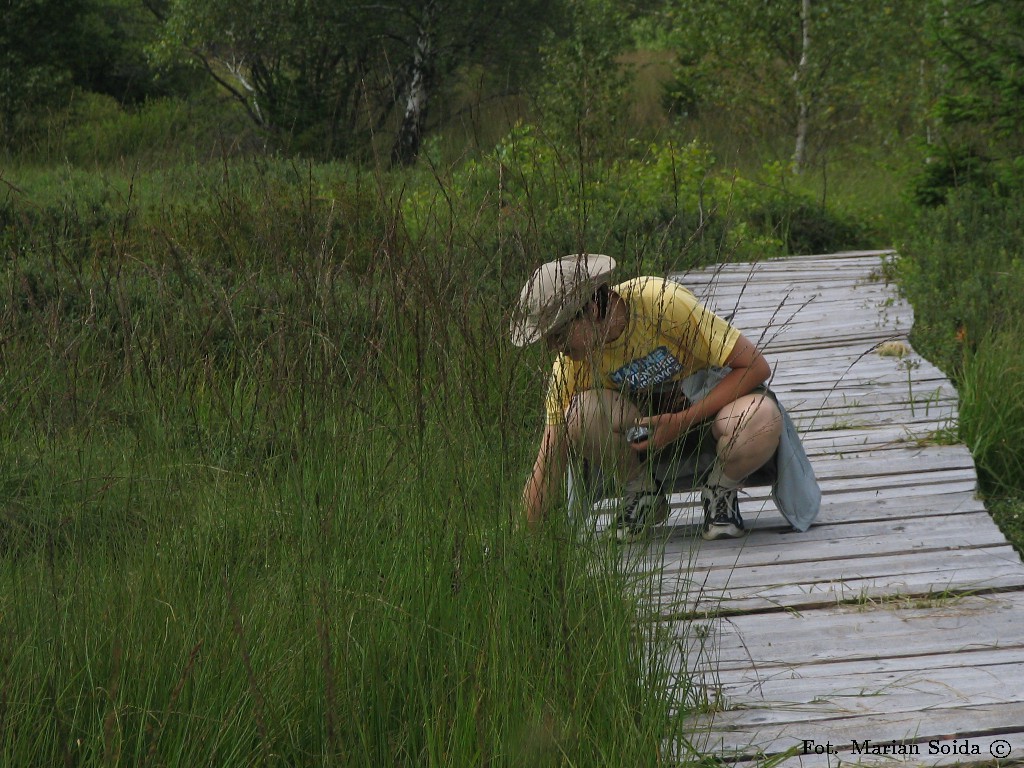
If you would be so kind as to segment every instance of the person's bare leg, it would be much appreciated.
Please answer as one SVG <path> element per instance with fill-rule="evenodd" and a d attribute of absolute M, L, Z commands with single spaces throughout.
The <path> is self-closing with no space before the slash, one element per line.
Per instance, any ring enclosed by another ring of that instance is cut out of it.
<path fill-rule="evenodd" d="M 711 484 L 732 487 L 739 486 L 747 476 L 765 464 L 776 451 L 782 432 L 782 417 L 773 399 L 765 394 L 758 393 L 741 397 L 718 412 L 712 424 L 712 434 L 716 441 L 716 452 L 718 457 L 714 471 L 725 480 Z"/>
<path fill-rule="evenodd" d="M 634 425 L 640 413 L 632 401 L 616 392 L 608 390 L 591 390 L 576 396 L 567 414 L 568 435 L 572 449 L 581 457 L 598 466 L 608 475 L 614 475 L 619 484 L 620 506 L 608 529 L 621 541 L 629 540 L 667 519 L 669 512 L 667 498 L 660 490 L 647 465 L 626 441 L 625 432 Z"/>
<path fill-rule="evenodd" d="M 705 521 L 702 537 L 707 540 L 741 537 L 747 531 L 738 506 L 737 490 L 748 476 L 767 462 L 777 449 L 782 431 L 782 417 L 777 405 L 769 396 L 758 393 L 739 398 L 718 412 L 712 424 L 712 434 L 716 441 L 716 460 L 701 492 Z"/>
<path fill-rule="evenodd" d="M 638 455 L 626 442 L 624 434 L 636 421 L 640 414 L 636 406 L 631 400 L 612 390 L 588 390 L 575 396 L 567 412 L 568 438 L 578 456 L 598 467 L 624 484 L 640 476 L 643 464 Z"/>

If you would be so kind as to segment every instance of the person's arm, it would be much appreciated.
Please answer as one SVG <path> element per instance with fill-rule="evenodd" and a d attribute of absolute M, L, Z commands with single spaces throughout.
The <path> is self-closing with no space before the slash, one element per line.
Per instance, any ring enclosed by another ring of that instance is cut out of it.
<path fill-rule="evenodd" d="M 565 474 L 568 461 L 568 445 L 565 435 L 565 425 L 547 425 L 544 430 L 539 451 L 531 474 L 524 489 L 523 498 L 528 527 L 535 529 L 546 517 L 552 501 L 552 494 L 557 492 Z"/>
<path fill-rule="evenodd" d="M 692 427 L 715 416 L 726 405 L 751 392 L 770 378 L 771 368 L 766 359 L 748 338 L 741 333 L 725 363 L 731 370 L 704 398 L 681 411 L 638 420 L 638 424 L 648 426 L 652 431 L 653 439 L 632 445 L 635 450 L 640 451 L 663 448 L 679 438 Z"/>

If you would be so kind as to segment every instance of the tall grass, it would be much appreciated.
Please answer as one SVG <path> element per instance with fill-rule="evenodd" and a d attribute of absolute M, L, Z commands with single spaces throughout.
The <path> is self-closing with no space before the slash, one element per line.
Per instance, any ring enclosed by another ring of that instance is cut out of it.
<path fill-rule="evenodd" d="M 542 536 L 529 536 L 513 524 L 540 417 L 541 359 L 505 344 L 508 299 L 526 273 L 526 253 L 482 253 L 451 218 L 428 214 L 407 227 L 401 197 L 377 179 L 317 176 L 312 170 L 245 166 L 193 175 L 185 195 L 141 177 L 111 186 L 84 184 L 74 196 L 20 182 L 3 205 L 4 294 L 0 348 L 0 765 L 653 765 L 690 724 L 673 697 L 670 672 L 637 622 L 639 611 L 618 554 L 579 537 L 561 520 Z"/>
<path fill-rule="evenodd" d="M 983 484 L 990 494 L 997 497 L 1024 497 L 1024 453 L 1020 450 L 1024 442 L 1024 392 L 1014 385 L 1024 374 L 1024 353 L 1019 344 L 1024 328 L 1019 322 L 985 336 L 978 345 L 968 350 L 960 380 L 960 432 L 976 461 Z"/>
<path fill-rule="evenodd" d="M 668 272 L 717 259 L 777 256 L 800 230 L 851 234 L 840 221 L 818 228 L 806 194 L 717 173 L 713 159 L 698 144 L 656 144 L 600 168 L 583 168 L 538 132 L 521 127 L 488 156 L 449 167 L 428 164 L 395 177 L 344 167 L 262 159 L 104 175 L 68 168 L 11 172 L 0 200 L 0 243 L 5 255 L 0 328 L 0 763 L 103 765 L 648 765 L 666 761 L 668 747 L 694 744 L 675 639 L 645 619 L 644 572 L 557 517 L 543 536 L 529 536 L 515 525 L 523 482 L 537 446 L 547 361 L 541 349 L 517 350 L 506 342 L 509 307 L 536 262 L 576 249 L 617 253 L 625 271 Z"/>
<path fill-rule="evenodd" d="M 1020 255 L 1024 249 L 1024 205 L 1018 196 L 998 196 L 984 190 L 965 189 L 953 196 L 946 206 L 923 212 L 908 235 L 897 271 L 902 288 L 915 308 L 914 343 L 954 379 L 960 392 L 961 433 L 976 459 L 985 489 L 997 495 L 1024 495 L 1024 475 L 1018 454 L 1024 416 L 1013 383 L 1021 367 L 1018 339 L 1024 311 L 1024 265 Z"/>

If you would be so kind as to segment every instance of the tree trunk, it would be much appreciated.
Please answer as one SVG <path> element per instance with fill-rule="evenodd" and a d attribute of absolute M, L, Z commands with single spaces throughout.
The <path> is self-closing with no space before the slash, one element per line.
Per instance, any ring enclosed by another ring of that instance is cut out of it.
<path fill-rule="evenodd" d="M 392 164 L 407 166 L 412 164 L 417 158 L 421 147 L 426 124 L 430 95 L 433 87 L 434 57 L 432 32 L 433 22 L 437 12 L 437 4 L 431 0 L 426 6 L 417 32 L 403 117 L 391 154 Z"/>
<path fill-rule="evenodd" d="M 809 131 L 810 109 L 810 96 L 808 92 L 806 82 L 809 65 L 811 41 L 811 0 L 802 0 L 801 15 L 801 30 L 802 36 L 801 57 L 793 77 L 795 91 L 797 103 L 797 119 L 795 147 L 793 157 L 793 169 L 795 173 L 801 173 L 806 165 L 807 137 Z"/>

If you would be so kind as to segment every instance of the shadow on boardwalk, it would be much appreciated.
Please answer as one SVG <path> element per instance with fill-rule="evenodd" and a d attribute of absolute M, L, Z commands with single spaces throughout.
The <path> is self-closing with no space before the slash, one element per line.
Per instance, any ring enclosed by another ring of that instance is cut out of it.
<path fill-rule="evenodd" d="M 791 533 L 763 489 L 755 489 L 740 502 L 753 531 L 743 540 L 697 544 L 695 498 L 676 496 L 668 530 L 643 553 L 660 574 L 653 593 L 657 608 L 678 637 L 677 667 L 696 684 L 687 690 L 706 705 L 695 729 L 695 742 L 731 763 L 790 753 L 784 765 L 827 766 L 854 763 L 955 764 L 1024 757 L 1024 567 L 975 495 L 976 475 L 968 449 L 954 442 L 957 394 L 942 374 L 905 344 L 913 313 L 880 278 L 884 252 L 861 252 L 720 267 L 683 276 L 685 284 L 762 345 L 776 372 L 772 385 L 800 427 L 825 495 L 820 520 L 806 534 Z"/>

